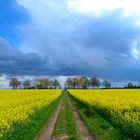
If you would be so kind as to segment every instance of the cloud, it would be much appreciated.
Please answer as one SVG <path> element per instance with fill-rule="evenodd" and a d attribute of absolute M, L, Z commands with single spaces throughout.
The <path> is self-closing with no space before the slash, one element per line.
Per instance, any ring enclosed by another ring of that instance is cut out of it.
<path fill-rule="evenodd" d="M 133 13 L 138 14 L 140 14 L 140 10 L 139 7 L 140 1 L 138 0 L 132 1 L 134 0 L 105 0 L 107 1 L 101 0 L 85 0 L 87 1 L 83 0 L 69 0 L 68 3 L 69 10 L 73 13 L 73 12 L 80 13 L 92 16 L 99 16 L 105 12 L 103 11 L 107 11 L 111 12 L 115 10 L 121 9 L 123 10 L 123 14 L 125 15 L 129 15 Z"/>
<path fill-rule="evenodd" d="M 11 46 L 7 41 L 2 38 L 0 38 L 0 73 L 17 74 L 39 74 L 42 70 L 44 67 L 43 61 L 44 61 L 38 54 L 32 53 L 24 53 L 16 49 L 11 47 Z"/>
<path fill-rule="evenodd" d="M 2 89 L 6 88 L 9 88 L 9 78 L 4 74 L 2 75 L 1 73 L 0 78 L 0 88 L 4 88 Z"/>
<path fill-rule="evenodd" d="M 5 40 L 1 38 L 0 41 L 0 52 L 5 52 L 0 54 L 0 73 L 10 73 L 40 75 L 80 75 L 86 75 L 95 76 L 112 79 L 113 80 L 138 80 L 138 72 L 140 69 L 140 47 L 139 49 L 140 35 L 139 16 L 138 1 L 133 2 L 129 0 L 117 1 L 119 0 L 108 0 L 107 2 L 94 0 L 95 1 L 89 0 L 86 1 L 82 0 L 60 0 L 59 3 L 55 0 L 48 1 L 40 0 L 17 0 L 18 4 L 25 8 L 32 21 L 25 26 L 17 25 L 16 27 L 18 31 L 24 35 L 23 41 L 19 45 L 18 49 L 14 48 Z M 133 4 L 136 8 L 131 8 Z M 130 1 L 132 5 L 129 6 Z"/>

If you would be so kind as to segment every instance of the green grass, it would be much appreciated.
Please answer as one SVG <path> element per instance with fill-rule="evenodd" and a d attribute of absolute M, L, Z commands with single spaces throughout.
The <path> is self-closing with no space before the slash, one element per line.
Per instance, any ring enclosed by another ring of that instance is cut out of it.
<path fill-rule="evenodd" d="M 49 119 L 49 118 L 54 110 L 55 110 L 57 106 L 60 99 L 55 100 L 57 101 L 52 102 L 49 106 L 41 108 L 42 109 L 38 110 L 33 114 L 28 117 L 28 122 L 24 123 L 16 122 L 12 125 L 10 130 L 12 130 L 5 133 L 5 134 L 2 139 L 3 140 L 33 140 L 34 138 L 43 126 Z"/>
<path fill-rule="evenodd" d="M 0 136 L 0 140 L 33 140 L 43 126 L 49 119 L 52 113 L 56 108 L 59 102 L 61 97 L 59 96 L 54 100 L 48 104 L 47 101 L 49 99 L 42 99 L 43 94 L 44 96 L 49 98 L 47 91 L 41 91 L 44 93 L 33 93 L 34 96 L 30 95 L 30 93 L 21 93 L 21 95 L 17 92 L 18 93 L 13 93 L 12 91 L 11 95 L 6 93 L 7 95 L 12 96 L 14 100 L 13 103 L 18 99 L 17 97 L 18 95 L 19 97 L 24 96 L 28 99 L 27 100 L 23 106 L 22 105 L 23 110 L 19 112 L 17 112 L 16 113 L 16 108 L 20 108 L 20 104 L 13 106 L 15 108 L 10 109 L 12 110 L 13 109 L 13 112 L 11 111 L 11 119 L 13 119 L 12 115 L 15 113 L 16 115 L 19 113 L 20 116 L 22 112 L 23 113 L 25 107 L 26 110 L 27 105 L 26 105 L 28 100 L 29 103 L 29 97 L 33 98 L 37 98 L 37 100 L 39 96 L 41 98 L 39 101 L 42 100 L 47 102 L 42 106 L 38 107 L 42 102 L 39 104 L 37 104 L 39 100 L 34 101 L 34 104 L 37 106 L 32 113 L 30 113 L 26 119 L 22 120 L 14 120 L 11 125 L 9 123 L 9 127 L 4 129 L 1 126 L 0 128 L 0 132 L 3 134 L 1 138 Z M 6 95 L 4 95 L 5 93 L 1 93 L 1 96 L 3 96 L 9 99 L 10 100 Z M 24 100 L 24 98 L 18 98 L 22 100 Z M 8 115 L 6 116 L 10 118 L 10 116 Z M 2 123 L 2 120 L 0 120 L 0 123 Z M 11 121 L 9 118 L 9 122 Z M 13 96 L 14 96 L 16 97 L 14 98 Z M 7 115 L 9 113 L 8 111 Z M 53 93 L 55 94 L 54 91 Z M 5 104 L 7 105 L 6 102 Z M 22 92 L 21 90 L 20 92 Z M 36 92 L 38 92 L 37 90 Z M 49 92 L 51 92 L 50 90 Z M 15 95 L 17 94 L 17 96 Z M 18 103 L 20 103 L 19 101 Z M 12 107 L 12 103 L 11 106 Z M 3 109 L 2 107 L 1 109 Z M 31 103 L 32 105 L 32 102 Z"/>
<path fill-rule="evenodd" d="M 58 117 L 58 120 L 57 120 L 53 134 L 53 136 L 60 137 L 64 135 L 68 135 L 68 139 L 71 140 L 78 140 L 78 135 L 76 125 L 74 120 L 73 113 L 68 102 L 67 95 L 65 94 L 67 94 L 64 90 L 63 93 L 63 97 L 62 108 Z"/>
<path fill-rule="evenodd" d="M 122 134 L 126 135 L 131 138 L 135 140 L 140 140 L 140 93 L 140 89 L 107 89 L 105 90 L 101 89 L 98 89 L 94 90 L 69 90 L 71 95 L 72 95 L 76 98 L 81 101 L 81 103 L 94 110 L 105 119 L 109 122 L 115 127 L 120 129 Z"/>
<path fill-rule="evenodd" d="M 121 130 L 118 128 L 113 127 L 110 122 L 109 122 L 101 116 L 96 113 L 96 111 L 91 108 L 88 107 L 83 104 L 78 100 L 74 98 L 74 97 L 70 95 L 71 100 L 72 100 L 74 105 L 78 107 L 78 111 L 82 119 L 86 124 L 93 136 L 95 136 L 96 139 L 103 140 L 131 140 L 133 139 L 129 138 L 121 133 Z"/>

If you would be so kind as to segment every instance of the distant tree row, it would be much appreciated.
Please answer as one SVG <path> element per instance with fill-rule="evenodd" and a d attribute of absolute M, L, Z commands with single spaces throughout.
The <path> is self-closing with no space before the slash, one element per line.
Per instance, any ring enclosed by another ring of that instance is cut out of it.
<path fill-rule="evenodd" d="M 29 89 L 36 89 L 34 88 L 41 89 L 46 89 L 50 88 L 53 89 L 60 88 L 60 84 L 58 80 L 57 79 L 51 80 L 47 78 L 43 78 L 37 79 L 34 81 L 33 82 L 28 79 L 27 79 L 23 81 L 21 81 L 16 78 L 11 78 L 10 83 L 9 81 L 9 86 L 13 88 L 14 89 L 20 88 Z"/>
<path fill-rule="evenodd" d="M 60 84 L 58 80 L 57 79 L 51 80 L 50 80 L 47 78 L 43 78 L 41 79 L 37 79 L 36 82 L 36 87 L 39 89 L 46 89 L 50 88 L 53 89 L 54 88 L 55 89 L 60 88 Z"/>
<path fill-rule="evenodd" d="M 75 88 L 73 89 L 77 88 L 81 88 L 85 89 L 90 88 L 98 88 L 102 85 L 106 88 L 110 88 L 111 87 L 111 83 L 107 80 L 104 80 L 102 83 L 98 78 L 94 77 L 89 78 L 85 76 L 83 76 L 79 77 L 69 78 L 67 79 L 65 84 L 67 88 Z"/>
<path fill-rule="evenodd" d="M 136 88 L 140 88 L 140 86 L 138 86 L 131 82 L 128 82 L 127 86 L 124 88 L 131 88 L 129 89 Z"/>
<path fill-rule="evenodd" d="M 20 81 L 16 78 L 11 78 L 9 85 L 10 86 L 14 89 L 16 89 L 21 85 L 21 81 Z"/>

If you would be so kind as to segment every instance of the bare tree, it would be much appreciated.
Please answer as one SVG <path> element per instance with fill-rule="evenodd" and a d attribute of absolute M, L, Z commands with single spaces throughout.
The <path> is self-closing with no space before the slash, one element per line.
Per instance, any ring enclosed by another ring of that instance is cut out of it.
<path fill-rule="evenodd" d="M 111 83 L 107 80 L 105 80 L 104 79 L 103 84 L 105 87 L 106 88 L 110 88 L 111 87 Z"/>
<path fill-rule="evenodd" d="M 88 78 L 84 76 L 81 76 L 79 79 L 79 83 L 80 87 L 84 88 L 85 90 L 87 88 L 88 84 Z"/>
<path fill-rule="evenodd" d="M 23 81 L 23 85 L 25 89 L 27 89 L 31 87 L 31 81 L 28 79 L 27 79 Z"/>
<path fill-rule="evenodd" d="M 50 80 L 49 85 L 50 88 L 53 88 L 53 85 L 54 81 L 52 80 Z"/>
<path fill-rule="evenodd" d="M 100 85 L 100 80 L 95 77 L 92 77 L 90 80 L 91 86 L 94 87 L 99 87 Z"/>
<path fill-rule="evenodd" d="M 72 77 L 72 87 L 75 88 L 73 89 L 78 88 L 79 82 L 79 78 L 78 77 L 74 77 L 73 79 Z"/>
<path fill-rule="evenodd" d="M 66 84 L 65 84 L 68 88 L 72 88 L 73 83 L 71 78 L 69 78 L 66 80 Z"/>
<path fill-rule="evenodd" d="M 39 80 L 41 87 L 42 88 L 46 88 L 47 90 L 50 82 L 48 78 L 44 78 Z"/>
<path fill-rule="evenodd" d="M 56 79 L 54 79 L 53 84 L 54 88 L 57 89 L 55 88 L 60 87 L 59 81 Z"/>
<path fill-rule="evenodd" d="M 9 85 L 11 87 L 14 89 L 18 89 L 16 88 L 21 85 L 21 81 L 20 81 L 16 78 L 11 78 Z"/>

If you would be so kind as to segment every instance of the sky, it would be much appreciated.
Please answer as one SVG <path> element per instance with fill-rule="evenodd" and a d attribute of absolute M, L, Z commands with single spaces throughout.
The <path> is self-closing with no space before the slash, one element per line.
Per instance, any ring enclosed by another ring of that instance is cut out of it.
<path fill-rule="evenodd" d="M 80 75 L 93 76 L 105 79 L 108 79 L 117 85 L 128 81 L 132 81 L 138 84 L 140 83 L 139 79 L 140 63 L 140 7 L 139 9 L 140 1 L 138 0 L 85 0 L 58 0 L 33 0 L 1 0 L 0 3 L 0 75 L 0 87 L 6 87 L 6 80 L 13 76 L 25 77 L 30 76 L 30 77 L 46 75 L 58 77 L 62 81 L 68 76 Z"/>

